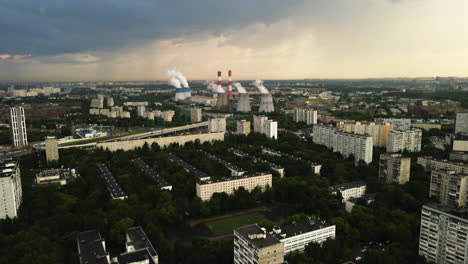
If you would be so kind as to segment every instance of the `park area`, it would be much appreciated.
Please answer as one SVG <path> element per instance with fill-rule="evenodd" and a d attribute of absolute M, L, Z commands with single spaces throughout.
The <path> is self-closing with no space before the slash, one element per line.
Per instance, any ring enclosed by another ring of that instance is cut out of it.
<path fill-rule="evenodd" d="M 238 227 L 255 224 L 267 218 L 259 212 L 251 212 L 253 213 L 248 213 L 226 218 L 216 220 L 203 223 L 208 227 L 208 228 L 215 236 L 219 236 L 231 233 Z"/>

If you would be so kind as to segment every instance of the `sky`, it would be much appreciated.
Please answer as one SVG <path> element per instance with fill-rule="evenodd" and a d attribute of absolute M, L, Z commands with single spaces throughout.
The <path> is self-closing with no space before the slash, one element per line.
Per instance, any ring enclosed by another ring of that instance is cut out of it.
<path fill-rule="evenodd" d="M 0 0 L 0 80 L 37 81 L 149 80 L 164 80 L 168 69 L 175 67 L 183 72 L 189 80 L 204 80 L 215 79 L 218 70 L 223 71 L 225 77 L 230 68 L 233 72 L 233 78 L 238 80 L 261 79 L 349 78 L 468 76 L 468 20 L 466 16 L 468 1 L 464 0 L 232 0 L 79 0 Z"/>

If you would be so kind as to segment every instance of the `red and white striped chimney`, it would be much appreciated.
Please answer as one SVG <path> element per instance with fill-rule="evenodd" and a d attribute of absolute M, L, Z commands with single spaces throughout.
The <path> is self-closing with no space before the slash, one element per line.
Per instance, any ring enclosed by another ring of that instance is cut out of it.
<path fill-rule="evenodd" d="M 229 70 L 228 75 L 229 76 L 228 83 L 228 95 L 231 96 L 232 96 L 232 72 L 233 71 Z"/>
<path fill-rule="evenodd" d="M 218 88 L 222 88 L 221 72 L 222 71 L 218 71 L 218 84 L 217 82 Z"/>

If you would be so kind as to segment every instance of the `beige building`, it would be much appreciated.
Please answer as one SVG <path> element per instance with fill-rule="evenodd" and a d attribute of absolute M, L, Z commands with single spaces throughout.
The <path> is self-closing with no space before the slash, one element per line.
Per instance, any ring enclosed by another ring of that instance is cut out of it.
<path fill-rule="evenodd" d="M 423 123 L 412 123 L 411 126 L 413 128 L 418 128 L 423 130 L 428 131 L 432 129 L 436 129 L 441 130 L 442 126 L 441 124 Z"/>
<path fill-rule="evenodd" d="M 190 119 L 192 123 L 195 123 L 202 122 L 202 109 L 200 108 L 191 108 L 190 111 Z"/>
<path fill-rule="evenodd" d="M 398 152 L 406 150 L 409 152 L 421 152 L 422 130 L 418 129 L 411 129 L 413 130 L 399 131 L 392 131 L 388 133 L 388 143 L 386 148 L 387 152 Z"/>
<path fill-rule="evenodd" d="M 239 134 L 249 135 L 251 131 L 250 122 L 251 121 L 242 120 L 238 120 L 237 123 L 237 128 L 236 133 Z"/>
<path fill-rule="evenodd" d="M 54 161 L 58 161 L 59 159 L 58 143 L 57 139 L 53 138 L 49 138 L 45 140 L 45 147 L 46 157 L 47 163 Z"/>
<path fill-rule="evenodd" d="M 417 162 L 417 164 L 421 165 L 426 171 L 437 170 L 443 170 L 454 171 L 458 173 L 468 174 L 468 166 L 464 163 L 460 162 L 456 162 L 445 160 L 436 160 L 429 156 L 425 157 L 418 157 Z"/>
<path fill-rule="evenodd" d="M 410 173 L 411 159 L 408 157 L 404 157 L 400 154 L 393 154 L 388 153 L 380 155 L 379 170 L 379 178 L 384 179 L 388 183 L 393 183 L 404 184 L 410 180 Z"/>
<path fill-rule="evenodd" d="M 217 180 L 210 180 L 200 181 L 196 183 L 196 193 L 199 198 L 204 201 L 210 200 L 214 193 L 226 193 L 229 195 L 235 193 L 233 192 L 241 187 L 248 191 L 251 191 L 257 187 L 264 189 L 268 186 L 272 186 L 272 174 L 258 174 L 256 175 L 250 175 L 237 177 L 233 177 Z"/>
<path fill-rule="evenodd" d="M 247 226 L 238 228 L 234 230 L 234 264 L 279 264 L 284 262 L 284 244 L 266 231 L 266 229 L 256 225 Z"/>
<path fill-rule="evenodd" d="M 393 126 L 389 123 L 366 123 L 356 122 L 350 123 L 340 122 L 335 125 L 341 130 L 348 133 L 354 133 L 362 135 L 368 135 L 373 137 L 373 146 L 382 147 L 386 147 L 388 143 L 388 133 L 393 130 Z"/>
<path fill-rule="evenodd" d="M 428 196 L 437 198 L 441 204 L 448 206 L 455 207 L 464 207 L 466 203 L 468 188 L 468 174 L 463 174 L 457 173 L 453 171 L 441 170 L 433 170 L 431 174 L 430 192 Z"/>

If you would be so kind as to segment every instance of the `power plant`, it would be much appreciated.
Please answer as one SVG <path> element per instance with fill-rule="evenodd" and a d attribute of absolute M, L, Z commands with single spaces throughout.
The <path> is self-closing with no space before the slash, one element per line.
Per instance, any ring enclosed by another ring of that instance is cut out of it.
<path fill-rule="evenodd" d="M 229 111 L 229 93 L 226 93 L 222 87 L 221 72 L 222 71 L 218 71 L 218 77 L 217 90 L 218 94 L 216 104 L 215 109 L 221 111 Z M 232 86 L 230 92 L 232 93 Z"/>
<path fill-rule="evenodd" d="M 272 95 L 268 90 L 263 84 L 263 81 L 259 80 L 256 80 L 253 84 L 258 88 L 261 93 L 259 109 L 259 112 L 266 112 L 264 113 L 274 112 L 274 105 Z"/>
<path fill-rule="evenodd" d="M 249 95 L 244 87 L 238 82 L 233 84 L 235 86 L 237 90 L 239 95 L 238 100 L 236 106 L 236 111 L 241 112 L 250 112 L 251 110 Z"/>
<path fill-rule="evenodd" d="M 191 97 L 190 87 L 189 86 L 187 81 L 185 77 L 181 72 L 176 69 L 170 69 L 172 70 L 168 70 L 167 75 L 169 79 L 168 84 L 176 88 L 175 99 L 175 101 L 182 101 L 187 99 Z"/>

